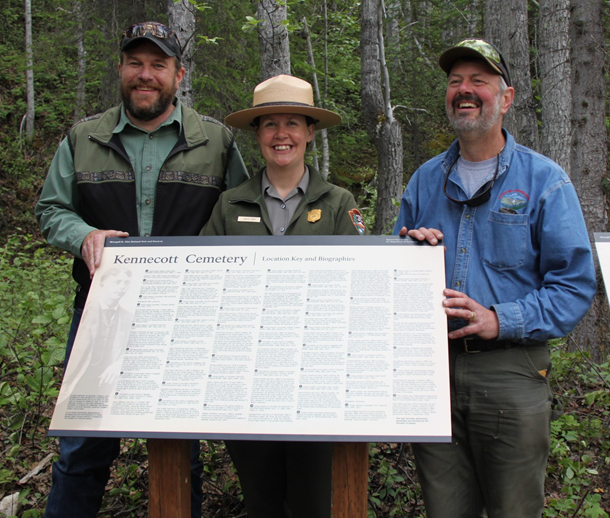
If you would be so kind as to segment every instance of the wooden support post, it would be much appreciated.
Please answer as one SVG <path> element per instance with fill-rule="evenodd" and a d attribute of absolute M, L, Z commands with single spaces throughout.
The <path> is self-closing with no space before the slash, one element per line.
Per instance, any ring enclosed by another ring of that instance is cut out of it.
<path fill-rule="evenodd" d="M 191 440 L 154 439 L 147 440 L 149 467 L 149 518 L 190 518 L 191 514 L 190 503 L 191 486 L 190 475 L 190 458 Z"/>
<path fill-rule="evenodd" d="M 332 500 L 332 518 L 367 518 L 368 468 L 369 463 L 368 450 L 368 443 L 334 443 L 333 456 L 333 477 Z"/>
<path fill-rule="evenodd" d="M 148 439 L 149 468 L 149 518 L 190 518 L 190 440 Z M 332 518 L 367 518 L 368 475 L 368 443 L 335 443 L 333 450 Z"/>

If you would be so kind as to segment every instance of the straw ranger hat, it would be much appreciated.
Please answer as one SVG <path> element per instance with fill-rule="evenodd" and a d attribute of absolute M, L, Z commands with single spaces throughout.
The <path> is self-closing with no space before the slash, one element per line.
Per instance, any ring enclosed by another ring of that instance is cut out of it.
<path fill-rule="evenodd" d="M 314 107 L 312 85 L 301 79 L 287 75 L 277 75 L 257 85 L 254 90 L 253 101 L 253 107 L 230 114 L 225 119 L 225 124 L 244 130 L 252 131 L 256 130 L 252 125 L 253 120 L 262 115 L 283 113 L 298 114 L 311 117 L 315 122 L 315 129 L 324 129 L 339 124 L 341 120 L 341 116 L 331 111 Z"/>

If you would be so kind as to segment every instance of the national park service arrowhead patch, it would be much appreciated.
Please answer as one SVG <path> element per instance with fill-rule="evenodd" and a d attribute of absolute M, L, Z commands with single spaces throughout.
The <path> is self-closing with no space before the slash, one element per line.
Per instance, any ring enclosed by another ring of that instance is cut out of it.
<path fill-rule="evenodd" d="M 358 209 L 353 209 L 349 211 L 350 217 L 359 234 L 363 235 L 365 231 L 365 226 L 363 217 L 361 213 Z"/>

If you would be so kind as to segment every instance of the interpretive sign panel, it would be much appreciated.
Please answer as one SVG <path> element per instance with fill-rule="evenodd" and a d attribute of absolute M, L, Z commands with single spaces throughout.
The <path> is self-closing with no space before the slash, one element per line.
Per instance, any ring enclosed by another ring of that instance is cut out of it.
<path fill-rule="evenodd" d="M 107 239 L 100 268 L 95 275 L 48 434 L 58 436 L 349 441 L 408 441 L 449 442 L 451 433 L 446 318 L 442 307 L 444 276 L 444 249 L 393 236 L 289 236 L 281 237 L 182 237 Z"/>
<path fill-rule="evenodd" d="M 607 296 L 610 296 L 608 292 L 608 288 L 610 285 L 610 233 L 594 233 L 595 244 L 604 283 L 606 290 Z"/>

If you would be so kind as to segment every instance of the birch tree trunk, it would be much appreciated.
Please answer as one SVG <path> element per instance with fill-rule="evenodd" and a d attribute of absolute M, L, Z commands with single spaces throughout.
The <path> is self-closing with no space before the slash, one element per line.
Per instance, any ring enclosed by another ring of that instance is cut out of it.
<path fill-rule="evenodd" d="M 289 35 L 287 30 L 282 22 L 287 20 L 287 3 L 274 0 L 260 0 L 257 9 L 257 19 L 261 21 L 258 26 L 259 42 L 261 62 L 261 81 L 265 80 L 278 75 L 291 73 L 290 64 Z"/>
<path fill-rule="evenodd" d="M 397 76 L 400 72 L 402 68 L 400 42 L 400 30 L 399 21 L 401 17 L 401 3 L 397 0 L 388 0 L 386 8 L 388 22 L 386 26 L 386 37 L 388 45 L 387 46 L 391 51 L 389 61 L 390 61 L 393 74 Z"/>
<path fill-rule="evenodd" d="M 509 66 L 513 85 L 515 89 L 515 97 L 511 108 L 504 118 L 504 126 L 514 137 L 517 142 L 535 150 L 539 150 L 538 131 L 531 82 L 529 51 L 527 0 L 487 0 L 486 13 L 486 39 L 498 47 L 503 54 Z"/>
<path fill-rule="evenodd" d="M 27 109 L 25 119 L 25 129 L 28 141 L 30 143 L 33 141 L 34 131 L 35 105 L 34 107 L 34 86 L 33 63 L 32 34 L 31 0 L 25 0 L 25 35 L 26 57 L 27 62 L 26 79 Z"/>
<path fill-rule="evenodd" d="M 602 0 L 572 0 L 572 17 L 571 28 L 572 50 L 572 126 L 574 130 L 572 142 L 571 172 L 572 180 L 578 193 L 590 236 L 593 246 L 593 232 L 604 232 L 608 230 L 607 201 L 602 185 L 606 170 L 607 158 L 607 135 L 605 125 L 604 42 L 602 5 Z M 597 269 L 598 291 L 591 308 L 572 334 L 572 345 L 581 347 L 589 351 L 595 360 L 600 361 L 607 357 L 610 326 L 608 305 L 596 255 L 594 254 Z"/>
<path fill-rule="evenodd" d="M 377 200 L 374 234 L 382 234 L 390 232 L 398 209 L 391 200 L 399 200 L 402 194 L 403 154 L 401 126 L 394 117 L 390 103 L 390 88 L 383 50 L 383 31 L 380 0 L 362 0 L 361 43 L 361 92 L 364 120 L 367 131 L 376 148 L 378 156 L 377 191 Z"/>
<path fill-rule="evenodd" d="M 182 0 L 175 2 L 172 0 L 168 0 L 168 22 L 170 27 L 177 35 L 182 48 L 182 64 L 185 69 L 185 73 L 176 95 L 180 101 L 190 108 L 194 107 L 194 93 L 192 87 L 192 80 L 194 73 L 194 62 L 193 58 L 194 48 L 195 18 L 195 7 L 187 0 Z"/>
<path fill-rule="evenodd" d="M 328 97 L 328 79 L 329 73 L 328 64 L 329 60 L 328 47 L 328 18 L 327 1 L 325 0 L 323 2 L 324 35 L 324 86 L 323 99 L 325 104 Z"/>
<path fill-rule="evenodd" d="M 306 18 L 304 16 L 302 19 L 308 50 L 308 55 L 312 69 L 312 81 L 313 89 L 317 106 L 322 107 L 326 105 L 322 102 L 317 77 L 315 62 L 311 40 Z M 317 155 L 314 156 L 314 167 L 319 170 L 320 173 L 324 179 L 328 179 L 329 169 L 329 146 L 326 128 L 319 131 L 322 144 L 322 167 L 319 169 Z"/>
<path fill-rule="evenodd" d="M 86 74 L 86 56 L 84 38 L 84 34 L 83 17 L 81 4 L 81 0 L 75 0 L 73 4 L 73 9 L 75 14 L 76 20 L 77 58 L 78 56 L 77 83 L 74 117 L 74 123 L 84 117 L 86 85 L 85 72 Z"/>
<path fill-rule="evenodd" d="M 569 22 L 570 10 L 570 0 L 540 0 L 539 9 L 539 63 L 541 79 L 541 88 L 542 126 L 540 148 L 541 152 L 558 163 L 566 172 L 570 174 L 571 124 L 572 107 Z"/>

